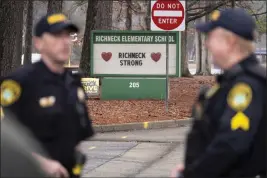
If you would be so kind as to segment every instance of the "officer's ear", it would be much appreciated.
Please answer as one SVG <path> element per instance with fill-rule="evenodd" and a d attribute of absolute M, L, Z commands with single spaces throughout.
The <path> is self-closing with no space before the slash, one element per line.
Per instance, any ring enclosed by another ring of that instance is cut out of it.
<path fill-rule="evenodd" d="M 34 36 L 33 38 L 33 42 L 35 47 L 39 52 L 42 51 L 43 45 L 43 43 L 42 38 Z"/>

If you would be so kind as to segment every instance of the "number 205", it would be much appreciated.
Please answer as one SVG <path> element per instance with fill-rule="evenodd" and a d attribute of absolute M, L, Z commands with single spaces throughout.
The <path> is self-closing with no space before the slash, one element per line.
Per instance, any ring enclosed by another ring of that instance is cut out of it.
<path fill-rule="evenodd" d="M 139 88 L 139 82 L 130 82 L 129 84 L 129 88 Z"/>

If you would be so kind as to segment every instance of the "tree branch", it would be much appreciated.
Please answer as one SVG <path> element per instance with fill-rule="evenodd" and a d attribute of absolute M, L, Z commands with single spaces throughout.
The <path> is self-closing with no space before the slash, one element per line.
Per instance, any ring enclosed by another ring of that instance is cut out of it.
<path fill-rule="evenodd" d="M 267 11 L 261 13 L 257 13 L 251 14 L 253 16 L 258 16 L 262 15 L 267 14 Z"/>
<path fill-rule="evenodd" d="M 196 7 L 188 9 L 187 12 L 190 11 L 200 10 L 209 8 L 210 6 L 211 5 L 207 6 L 201 7 Z"/>
<path fill-rule="evenodd" d="M 190 10 L 192 9 L 189 9 L 198 3 L 200 2 L 196 0 L 194 0 L 194 1 L 189 4 L 188 3 L 187 9 Z"/>
<path fill-rule="evenodd" d="M 208 14 L 222 6 L 227 4 L 230 1 L 223 1 L 219 2 L 220 3 L 210 5 L 203 9 L 203 11 L 195 13 L 188 13 L 188 18 L 186 22 L 187 24 L 192 21 L 202 17 Z"/>

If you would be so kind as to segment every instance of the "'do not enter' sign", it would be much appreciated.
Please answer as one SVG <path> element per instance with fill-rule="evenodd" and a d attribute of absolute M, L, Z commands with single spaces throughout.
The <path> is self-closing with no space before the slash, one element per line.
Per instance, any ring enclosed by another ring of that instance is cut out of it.
<path fill-rule="evenodd" d="M 151 23 L 151 30 L 160 31 L 184 31 L 185 29 L 185 1 L 173 0 L 157 0 L 156 2 L 154 1 L 151 2 L 151 16 L 152 18 Z"/>

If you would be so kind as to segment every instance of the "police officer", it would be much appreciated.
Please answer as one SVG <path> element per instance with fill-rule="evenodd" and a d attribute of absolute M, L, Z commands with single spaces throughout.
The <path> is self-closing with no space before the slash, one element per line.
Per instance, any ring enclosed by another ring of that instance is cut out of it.
<path fill-rule="evenodd" d="M 81 77 L 78 75 L 74 75 L 64 69 L 64 65 L 68 59 L 70 54 L 71 33 L 79 31 L 78 27 L 69 21 L 64 14 L 52 14 L 42 17 L 35 27 L 34 41 L 34 45 L 41 55 L 41 61 L 19 69 L 10 75 L 4 78 L 1 82 L 1 105 L 5 114 L 8 118 L 15 118 L 29 129 L 48 153 L 50 157 L 46 157 L 38 152 L 33 154 L 36 158 L 42 162 L 43 167 L 50 175 L 58 177 L 68 177 L 79 176 L 80 170 L 80 166 L 75 167 L 76 162 L 75 157 L 77 150 L 79 143 L 94 134 L 92 127 L 91 121 L 88 115 L 86 104 L 86 98 L 84 90 L 81 83 Z"/>
<path fill-rule="evenodd" d="M 266 69 L 259 64 L 254 53 L 254 49 L 255 31 L 256 27 L 254 19 L 242 9 L 238 8 L 234 9 L 227 9 L 219 11 L 215 11 L 211 16 L 211 21 L 203 24 L 198 24 L 196 28 L 207 35 L 206 45 L 212 55 L 214 63 L 225 71 L 216 77 L 216 84 L 208 90 L 202 90 L 194 109 L 193 127 L 189 134 L 187 139 L 185 163 L 178 166 L 173 173 L 178 172 L 183 178 L 214 178 L 223 177 L 232 178 L 261 176 L 266 178 Z M 193 136 L 199 139 L 189 138 L 194 132 L 199 134 Z M 197 148 L 201 152 L 196 152 Z"/>

